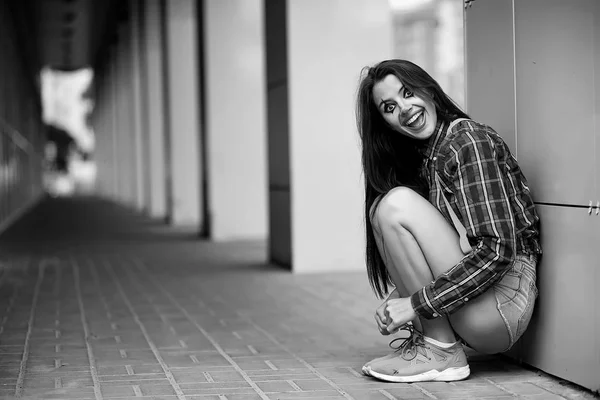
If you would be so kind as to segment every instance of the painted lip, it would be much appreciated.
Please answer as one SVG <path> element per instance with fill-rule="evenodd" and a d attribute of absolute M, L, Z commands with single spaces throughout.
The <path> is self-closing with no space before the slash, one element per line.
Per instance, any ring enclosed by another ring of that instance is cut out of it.
<path fill-rule="evenodd" d="M 412 119 L 412 122 L 417 119 L 420 114 L 424 113 L 424 109 L 423 111 L 422 109 L 417 111 L 407 118 L 404 119 L 402 123 L 402 126 L 407 128 L 412 129 L 408 124 Z"/>

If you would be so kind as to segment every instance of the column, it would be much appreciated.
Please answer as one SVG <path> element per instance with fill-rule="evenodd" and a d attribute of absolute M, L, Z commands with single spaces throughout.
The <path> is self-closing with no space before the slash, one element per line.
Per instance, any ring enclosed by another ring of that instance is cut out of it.
<path fill-rule="evenodd" d="M 204 44 L 206 127 L 208 163 L 208 205 L 210 212 L 210 238 L 217 240 L 244 238 L 264 239 L 267 235 L 267 177 L 265 79 L 265 62 L 263 0 L 206 0 L 204 10 Z"/>
<path fill-rule="evenodd" d="M 111 133 L 111 143 L 112 147 L 111 151 L 112 165 L 112 196 L 114 200 L 121 200 L 120 188 L 120 181 L 122 178 L 119 172 L 121 165 L 121 161 L 119 155 L 119 144 L 118 140 L 119 136 L 118 109 L 119 86 L 118 75 L 118 51 L 116 43 L 111 49 L 110 54 L 109 68 L 110 68 L 108 83 L 110 85 L 109 92 L 109 104 L 107 107 L 110 121 L 108 124 L 108 128 Z"/>
<path fill-rule="evenodd" d="M 289 265 L 296 272 L 315 272 L 349 270 L 364 270 L 364 190 L 361 173 L 360 144 L 354 115 L 356 92 L 361 69 L 391 56 L 392 44 L 391 11 L 387 0 L 348 0 L 340 1 L 304 0 L 266 0 L 268 107 L 270 226 L 270 256 L 273 261 Z"/>
<path fill-rule="evenodd" d="M 117 58 L 115 82 L 116 98 L 115 105 L 117 129 L 116 130 L 116 149 L 119 167 L 117 172 L 119 185 L 118 186 L 119 200 L 126 205 L 130 206 L 134 204 L 133 187 L 134 183 L 133 179 L 135 166 L 132 155 L 133 146 L 131 126 L 131 100 L 128 94 L 130 86 L 130 78 L 128 72 L 129 63 L 128 60 L 127 45 L 129 33 L 126 25 L 123 21 L 118 28 Z"/>
<path fill-rule="evenodd" d="M 202 205 L 201 201 L 200 118 L 198 48 L 196 0 L 170 0 L 165 2 L 166 54 L 167 66 L 166 81 L 168 99 L 167 103 L 170 177 L 170 196 L 171 200 L 170 221 L 177 226 L 199 228 L 202 223 L 201 216 Z"/>
<path fill-rule="evenodd" d="M 148 171 L 144 149 L 144 144 L 146 137 L 142 119 L 142 106 L 143 90 L 141 78 L 141 48 L 140 37 L 141 25 L 140 4 L 139 0 L 130 0 L 130 61 L 131 89 L 132 103 L 131 101 L 132 113 L 132 135 L 133 139 L 135 163 L 135 206 L 137 210 L 142 211 L 146 209 L 145 194 L 146 173 Z"/>
<path fill-rule="evenodd" d="M 142 83 L 145 88 L 144 116 L 148 151 L 148 162 L 147 167 L 149 175 L 148 205 L 147 212 L 152 218 L 166 218 L 167 214 L 166 160 L 165 119 L 165 95 L 163 59 L 164 55 L 163 46 L 163 38 L 161 0 L 146 0 L 143 8 L 144 28 L 143 47 L 144 61 L 143 66 L 144 70 Z"/>

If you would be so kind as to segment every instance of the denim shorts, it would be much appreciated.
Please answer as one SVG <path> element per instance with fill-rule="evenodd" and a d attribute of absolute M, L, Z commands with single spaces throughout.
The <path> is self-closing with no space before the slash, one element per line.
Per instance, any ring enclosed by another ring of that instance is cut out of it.
<path fill-rule="evenodd" d="M 500 281 L 493 286 L 497 302 L 497 307 L 507 328 L 509 335 L 509 346 L 505 351 L 509 350 L 524 333 L 530 321 L 538 294 L 538 290 L 536 284 L 536 275 L 537 255 L 518 255 L 510 269 Z"/>

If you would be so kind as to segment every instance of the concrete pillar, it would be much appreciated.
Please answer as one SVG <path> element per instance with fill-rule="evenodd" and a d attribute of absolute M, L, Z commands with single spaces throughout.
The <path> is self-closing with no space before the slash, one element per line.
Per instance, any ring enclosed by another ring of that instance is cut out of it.
<path fill-rule="evenodd" d="M 165 218 L 167 214 L 166 159 L 165 155 L 167 150 L 165 136 L 165 96 L 163 58 L 164 57 L 161 0 L 146 0 L 143 7 L 144 23 L 144 35 L 143 42 L 144 64 L 143 85 L 145 89 L 145 97 L 144 109 L 146 136 L 148 144 L 148 162 L 147 167 L 149 175 L 149 199 L 147 211 L 152 218 Z"/>
<path fill-rule="evenodd" d="M 203 206 L 201 202 L 200 117 L 199 84 L 197 14 L 196 0 L 170 0 L 165 2 L 167 81 L 167 102 L 169 149 L 171 204 L 170 219 L 173 225 L 200 229 L 202 223 L 201 212 Z"/>
<path fill-rule="evenodd" d="M 108 113 L 110 116 L 110 120 L 108 128 L 111 133 L 111 143 L 112 147 L 111 152 L 113 170 L 112 171 L 112 196 L 114 200 L 121 200 L 120 185 L 121 176 L 119 173 L 120 168 L 122 167 L 119 152 L 119 121 L 118 114 L 119 92 L 118 67 L 118 50 L 116 45 L 114 45 L 111 50 L 110 70 L 108 82 L 110 86 L 110 96 Z"/>
<path fill-rule="evenodd" d="M 141 34 L 140 13 L 140 0 L 130 0 L 130 66 L 129 71 L 131 76 L 132 116 L 132 132 L 134 148 L 135 166 L 135 205 L 137 210 L 142 211 L 146 209 L 145 192 L 146 174 L 148 170 L 146 166 L 146 158 L 144 150 L 144 142 L 147 140 L 142 120 L 142 105 L 143 91 L 141 75 L 141 47 L 140 38 Z"/>
<path fill-rule="evenodd" d="M 108 161 L 107 146 L 106 115 L 105 109 L 106 101 L 106 66 L 103 69 L 95 71 L 94 82 L 95 89 L 94 104 L 94 108 L 91 120 L 94 134 L 95 145 L 94 150 L 94 157 L 97 167 L 97 173 L 95 185 L 95 191 L 97 195 L 104 197 L 108 195 L 107 186 L 109 182 L 106 175 L 110 173 Z"/>
<path fill-rule="evenodd" d="M 364 270 L 364 191 L 361 173 L 360 146 L 354 115 L 357 84 L 363 67 L 391 57 L 392 43 L 391 12 L 388 0 L 266 0 L 269 155 L 270 229 L 270 254 L 273 261 L 290 265 L 295 272 L 315 272 L 345 270 Z"/>
<path fill-rule="evenodd" d="M 206 0 L 204 10 L 205 75 L 206 127 L 208 162 L 208 196 L 210 215 L 210 238 L 217 240 L 239 238 L 267 238 L 267 179 L 265 77 L 263 11 L 263 0 Z"/>
<path fill-rule="evenodd" d="M 119 200 L 126 205 L 131 206 L 133 202 L 132 190 L 133 184 L 132 174 L 134 165 L 132 161 L 131 118 L 131 105 L 127 94 L 130 83 L 129 77 L 127 72 L 128 64 L 127 59 L 128 57 L 126 45 L 128 37 L 128 31 L 124 23 L 121 23 L 118 29 L 116 76 L 115 82 L 116 86 L 116 94 L 117 98 L 115 102 L 117 123 L 116 138 L 118 163 L 119 187 L 118 185 Z"/>
<path fill-rule="evenodd" d="M 121 201 L 131 207 L 136 208 L 137 184 L 137 167 L 138 163 L 137 158 L 134 118 L 132 74 L 131 39 L 131 30 L 129 22 L 122 22 L 118 28 L 117 83 L 117 113 L 118 125 L 117 136 L 119 160 L 119 189 Z"/>

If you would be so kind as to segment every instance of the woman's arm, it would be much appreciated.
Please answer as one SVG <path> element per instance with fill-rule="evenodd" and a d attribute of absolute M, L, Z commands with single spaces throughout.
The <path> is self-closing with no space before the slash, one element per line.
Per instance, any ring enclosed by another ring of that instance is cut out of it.
<path fill-rule="evenodd" d="M 411 296 L 411 302 L 416 313 L 426 318 L 434 318 L 440 315 L 448 315 L 459 309 L 467 302 L 487 290 L 502 277 L 513 261 L 516 248 L 516 234 L 514 217 L 512 213 L 507 192 L 507 176 L 502 169 L 508 167 L 504 160 L 505 146 L 503 142 L 482 129 L 464 131 L 450 142 L 450 154 L 439 177 L 454 196 L 455 210 L 466 229 L 473 251 L 464 257 L 457 265 L 425 287 Z"/>

